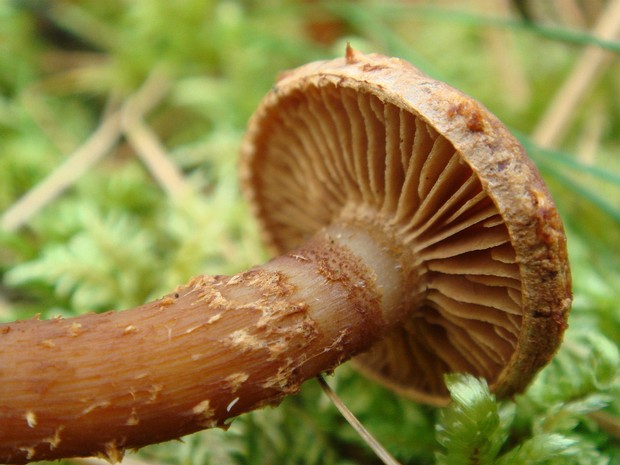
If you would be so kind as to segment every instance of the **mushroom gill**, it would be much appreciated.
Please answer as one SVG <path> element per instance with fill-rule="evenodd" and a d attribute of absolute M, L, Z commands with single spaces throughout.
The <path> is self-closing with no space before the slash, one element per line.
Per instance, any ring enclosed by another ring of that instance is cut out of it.
<path fill-rule="evenodd" d="M 366 374 L 414 398 L 446 395 L 443 374 L 456 371 L 473 373 L 493 382 L 508 363 L 517 346 L 521 324 L 521 278 L 509 234 L 497 206 L 482 186 L 480 179 L 455 147 L 420 116 L 371 94 L 329 83 L 291 92 L 262 117 L 265 126 L 255 144 L 261 170 L 253 176 L 255 202 L 268 242 L 280 252 L 292 249 L 321 228 L 342 217 L 377 217 L 383 228 L 394 236 L 395 247 L 412 250 L 417 286 L 414 310 L 409 321 L 356 360 L 356 365 Z"/>

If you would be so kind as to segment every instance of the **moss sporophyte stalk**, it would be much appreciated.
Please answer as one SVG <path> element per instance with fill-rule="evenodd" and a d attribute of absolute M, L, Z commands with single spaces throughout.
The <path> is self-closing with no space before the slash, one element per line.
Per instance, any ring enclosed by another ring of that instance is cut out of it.
<path fill-rule="evenodd" d="M 377 55 L 363 55 L 348 48 L 345 58 L 311 63 L 283 75 L 251 119 L 241 152 L 241 175 L 247 197 L 262 228 L 266 243 L 280 255 L 263 265 L 233 276 L 198 276 L 161 299 L 130 310 L 63 319 L 18 321 L 0 326 L 0 462 L 11 463 L 99 454 L 118 461 L 124 450 L 171 439 L 205 428 L 224 427 L 239 414 L 279 402 L 286 396 L 298 392 L 302 383 L 353 358 L 356 367 L 369 377 L 414 400 L 441 406 L 449 400 L 444 374 L 463 371 L 484 379 L 499 398 L 520 392 L 555 353 L 565 328 L 571 298 L 564 232 L 550 195 L 522 148 L 498 120 L 477 102 L 444 84 L 430 79 L 404 61 Z"/>

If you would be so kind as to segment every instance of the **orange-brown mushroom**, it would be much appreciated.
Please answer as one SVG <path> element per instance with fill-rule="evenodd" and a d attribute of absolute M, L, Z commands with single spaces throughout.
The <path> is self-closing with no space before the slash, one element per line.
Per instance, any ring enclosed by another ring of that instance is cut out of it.
<path fill-rule="evenodd" d="M 160 300 L 126 311 L 46 321 L 30 320 L 0 325 L 0 461 L 7 464 L 97 453 L 120 459 L 123 450 L 170 439 L 204 428 L 225 425 L 230 417 L 270 404 L 298 391 L 302 382 L 353 357 L 361 372 L 414 399 L 438 405 L 448 401 L 442 375 L 454 371 L 468 372 L 485 378 L 500 397 L 520 392 L 556 351 L 564 331 L 570 302 L 570 281 L 563 229 L 550 195 L 522 148 L 494 116 L 471 98 L 426 76 L 403 61 L 376 55 L 363 55 L 348 49 L 345 58 L 308 64 L 283 76 L 265 99 L 251 121 L 242 149 L 241 169 L 244 186 L 268 244 L 282 255 L 237 276 L 199 276 Z"/>

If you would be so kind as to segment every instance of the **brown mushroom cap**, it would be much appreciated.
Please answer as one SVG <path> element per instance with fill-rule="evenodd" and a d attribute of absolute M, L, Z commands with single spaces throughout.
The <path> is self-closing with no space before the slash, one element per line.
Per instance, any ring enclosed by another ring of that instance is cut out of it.
<path fill-rule="evenodd" d="M 561 341 L 571 300 L 570 278 L 563 227 L 547 189 L 521 145 L 491 113 L 474 100 L 443 83 L 431 79 L 406 62 L 378 55 L 364 55 L 348 49 L 344 58 L 307 64 L 282 76 L 255 113 L 242 148 L 242 183 L 269 245 L 280 253 L 288 251 L 323 227 L 346 217 L 373 225 L 374 233 L 388 238 L 411 280 L 411 306 L 407 319 L 368 352 L 356 357 L 355 364 L 363 373 L 406 396 L 425 403 L 442 404 L 448 399 L 443 377 L 447 372 L 467 372 L 487 379 L 492 390 L 501 397 L 522 391 L 539 369 L 551 359 Z"/>

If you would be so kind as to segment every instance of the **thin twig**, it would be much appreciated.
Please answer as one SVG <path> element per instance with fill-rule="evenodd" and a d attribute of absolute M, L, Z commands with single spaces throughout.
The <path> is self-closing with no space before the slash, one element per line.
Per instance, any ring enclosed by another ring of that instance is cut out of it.
<path fill-rule="evenodd" d="M 604 70 L 611 55 L 607 52 L 595 46 L 588 46 L 584 50 L 572 71 L 545 112 L 534 133 L 533 139 L 541 146 L 547 147 L 556 146 L 565 133 L 577 107 L 588 90 Z M 601 40 L 612 40 L 620 34 L 620 0 L 613 0 L 601 14 L 599 19 L 592 31 L 592 35 Z"/>
<path fill-rule="evenodd" d="M 553 0 L 553 12 L 559 16 L 561 23 L 568 24 L 572 27 L 586 27 L 586 22 L 584 15 L 576 1 L 577 0 Z"/>
<path fill-rule="evenodd" d="M 39 211 L 77 181 L 80 177 L 109 152 L 121 136 L 121 119 L 127 105 L 138 108 L 143 115 L 155 106 L 163 97 L 165 89 L 159 71 L 155 70 L 149 77 L 142 86 L 125 104 L 122 108 L 107 115 L 100 125 L 84 143 L 68 156 L 67 160 L 7 209 L 0 218 L 0 229 L 10 232 L 16 231 L 27 222 Z"/>
<path fill-rule="evenodd" d="M 385 465 L 400 465 L 398 461 L 370 434 L 330 387 L 322 376 L 318 375 L 317 380 L 324 392 L 343 416 Z"/>
<path fill-rule="evenodd" d="M 140 117 L 134 118 L 132 117 L 130 121 L 123 124 L 124 133 L 130 145 L 135 149 L 138 156 L 144 163 L 155 179 L 165 191 L 169 197 L 174 199 L 180 197 L 185 192 L 189 191 L 189 186 L 182 174 L 175 164 L 171 162 L 167 153 L 163 145 L 155 133 Z"/>
<path fill-rule="evenodd" d="M 601 99 L 597 99 L 594 104 L 590 117 L 584 123 L 584 128 L 578 142 L 578 146 L 576 150 L 577 155 L 580 162 L 587 165 L 593 165 L 596 161 L 597 154 L 599 153 L 607 123 L 607 116 L 603 108 L 604 103 Z"/>
<path fill-rule="evenodd" d="M 40 210 L 78 180 L 87 170 L 104 156 L 120 138 L 120 113 L 116 112 L 105 119 L 88 140 L 69 156 L 67 160 L 53 171 L 50 175 L 29 191 L 4 212 L 0 220 L 0 228 L 9 232 L 17 230 Z"/>
<path fill-rule="evenodd" d="M 597 411 L 589 414 L 589 417 L 596 421 L 600 428 L 617 439 L 620 439 L 620 418 L 604 411 Z"/>
<path fill-rule="evenodd" d="M 189 190 L 189 186 L 178 167 L 171 161 L 164 146 L 155 132 L 144 121 L 145 114 L 149 112 L 152 107 L 151 102 L 142 95 L 138 95 L 128 101 L 123 109 L 121 122 L 122 130 L 130 145 L 135 149 L 136 153 L 146 166 L 158 184 L 162 187 L 169 197 L 176 199 Z M 158 82 L 162 97 L 169 88 L 170 83 L 163 72 L 155 71 L 154 77 Z"/>

